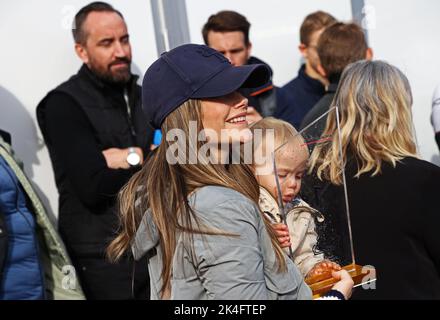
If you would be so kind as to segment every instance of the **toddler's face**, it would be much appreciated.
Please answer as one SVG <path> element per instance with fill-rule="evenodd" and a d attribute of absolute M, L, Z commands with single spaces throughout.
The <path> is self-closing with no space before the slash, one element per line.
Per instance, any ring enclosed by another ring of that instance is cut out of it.
<path fill-rule="evenodd" d="M 301 140 L 296 139 L 296 141 L 290 142 L 282 147 L 282 148 L 275 153 L 276 164 L 277 168 L 277 173 L 281 189 L 282 199 L 283 203 L 285 204 L 293 200 L 298 194 L 300 190 L 302 178 L 307 168 L 308 155 L 309 157 L 307 146 L 304 145 Z M 274 171 L 272 169 L 270 174 L 256 176 L 259 185 L 263 187 L 270 192 L 273 197 L 278 201 L 278 195 Z"/>

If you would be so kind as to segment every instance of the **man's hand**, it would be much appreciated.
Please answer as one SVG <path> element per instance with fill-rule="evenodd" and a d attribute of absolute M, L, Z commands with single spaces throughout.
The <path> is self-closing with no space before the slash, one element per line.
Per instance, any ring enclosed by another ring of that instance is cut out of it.
<path fill-rule="evenodd" d="M 288 230 L 287 226 L 285 224 L 279 223 L 281 224 L 273 224 L 272 226 L 275 231 L 279 243 L 282 248 L 287 248 L 291 246 L 289 233 Z"/>
<path fill-rule="evenodd" d="M 258 113 L 254 107 L 248 106 L 247 110 L 246 119 L 248 123 L 248 125 L 252 125 L 251 124 L 260 120 L 263 119 L 261 115 Z"/>
<path fill-rule="evenodd" d="M 110 148 L 103 151 L 102 152 L 105 158 L 108 168 L 113 169 L 129 169 L 130 167 L 129 163 L 127 162 L 127 158 L 129 150 L 129 149 Z M 141 160 L 140 163 L 141 165 L 143 161 L 143 154 L 142 149 L 138 148 L 139 147 L 134 147 L 135 152 L 139 155 Z"/>

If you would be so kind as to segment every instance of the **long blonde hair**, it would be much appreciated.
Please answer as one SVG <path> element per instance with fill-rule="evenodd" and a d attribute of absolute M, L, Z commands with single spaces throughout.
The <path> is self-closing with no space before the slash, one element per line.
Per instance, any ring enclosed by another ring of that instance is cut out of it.
<path fill-rule="evenodd" d="M 342 160 L 339 151 L 339 137 L 337 133 L 337 127 L 336 112 L 331 112 L 328 117 L 325 129 L 322 136 L 333 136 L 329 144 L 316 145 L 310 160 L 310 171 L 315 171 L 320 179 L 324 178 L 337 185 L 342 184 L 342 175 L 341 170 L 346 162 L 348 154 L 352 155 L 357 162 L 358 169 L 355 177 L 371 171 L 373 177 L 381 172 L 382 161 L 394 165 L 405 157 L 416 156 L 417 153 L 411 112 L 412 98 L 410 86 L 406 76 L 397 68 L 383 61 L 359 61 L 348 66 L 343 73 L 331 107 L 338 106 L 340 120 Z"/>
<path fill-rule="evenodd" d="M 189 194 L 198 188 L 209 185 L 222 186 L 233 189 L 258 204 L 259 192 L 258 185 L 250 168 L 243 164 L 218 165 L 212 164 L 170 164 L 167 160 L 166 153 L 172 142 L 165 140 L 166 133 L 173 129 L 182 129 L 188 139 L 190 131 L 189 122 L 197 121 L 197 133 L 203 129 L 200 100 L 188 100 L 167 116 L 161 128 L 164 136 L 154 155 L 145 163 L 140 171 L 132 177 L 128 183 L 121 191 L 119 195 L 119 205 L 121 230 L 119 234 L 110 245 L 107 252 L 110 259 L 116 261 L 130 248 L 143 215 L 148 207 L 151 211 L 152 217 L 159 234 L 159 242 L 162 248 L 162 286 L 161 291 L 162 297 L 170 290 L 172 263 L 177 240 L 176 236 L 179 231 L 190 233 L 219 234 L 218 231 L 202 229 L 195 214 L 188 205 L 187 198 Z M 286 266 L 282 250 L 279 245 L 274 230 L 270 227 L 270 223 L 264 219 L 274 249 L 276 253 L 279 270 L 285 270 Z M 139 197 L 139 189 L 147 190 L 148 196 Z M 196 149 L 200 150 L 202 144 L 198 140 Z M 136 207 L 134 201 L 138 202 Z"/>

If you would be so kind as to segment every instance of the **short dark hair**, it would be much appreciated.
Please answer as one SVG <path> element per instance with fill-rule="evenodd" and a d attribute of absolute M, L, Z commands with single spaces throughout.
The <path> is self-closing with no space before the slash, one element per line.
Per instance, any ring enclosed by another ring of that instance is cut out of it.
<path fill-rule="evenodd" d="M 330 14 L 323 11 L 316 11 L 306 16 L 300 28 L 300 42 L 307 46 L 310 44 L 312 34 L 333 24 L 338 21 Z"/>
<path fill-rule="evenodd" d="M 230 32 L 239 31 L 244 34 L 245 45 L 249 45 L 249 30 L 251 25 L 246 18 L 246 17 L 234 11 L 221 11 L 216 14 L 210 16 L 208 20 L 205 24 L 202 30 L 202 33 L 205 44 L 208 45 L 208 35 L 209 31 L 220 32 Z"/>
<path fill-rule="evenodd" d="M 361 27 L 354 23 L 337 23 L 325 29 L 321 36 L 320 36 L 317 49 L 321 65 L 327 74 L 327 78 L 334 76 L 340 75 L 348 64 L 365 59 L 368 46 L 364 33 Z"/>
<path fill-rule="evenodd" d="M 92 2 L 79 10 L 75 16 L 74 21 L 72 28 L 72 32 L 75 43 L 85 44 L 87 39 L 87 35 L 83 27 L 84 23 L 88 16 L 92 12 L 113 12 L 119 15 L 123 19 L 123 15 L 117 10 L 113 8 L 110 4 L 103 2 Z"/>

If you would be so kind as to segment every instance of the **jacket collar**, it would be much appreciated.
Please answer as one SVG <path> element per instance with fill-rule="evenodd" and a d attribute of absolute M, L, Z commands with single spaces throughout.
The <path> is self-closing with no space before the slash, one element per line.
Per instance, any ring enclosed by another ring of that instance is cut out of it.
<path fill-rule="evenodd" d="M 318 80 L 311 77 L 307 75 L 305 70 L 307 65 L 303 64 L 298 72 L 298 78 L 303 82 L 305 86 L 307 91 L 310 91 L 315 93 L 321 95 L 325 94 L 325 86 Z"/>
<path fill-rule="evenodd" d="M 327 93 L 334 93 L 336 92 L 340 81 L 341 75 L 342 74 L 335 74 L 337 75 L 333 75 L 330 77 L 329 78 L 330 83 L 327 88 Z"/>
<path fill-rule="evenodd" d="M 281 220 L 279 209 L 279 207 L 276 201 L 272 196 L 264 187 L 260 186 L 260 190 L 259 203 L 260 210 L 267 214 L 271 219 L 273 223 L 279 223 Z"/>
<path fill-rule="evenodd" d="M 259 204 L 260 210 L 270 217 L 273 223 L 281 223 L 282 221 L 278 204 L 274 197 L 263 187 L 261 186 L 259 187 L 260 191 Z M 310 207 L 306 202 L 299 198 L 295 198 L 297 199 L 285 205 L 285 209 L 288 215 L 292 213 L 295 208 L 302 207 L 306 207 L 310 209 L 316 216 L 319 222 L 322 222 L 324 219 L 323 215 L 318 211 Z"/>
<path fill-rule="evenodd" d="M 336 93 L 338 87 L 338 83 L 330 83 L 327 88 L 326 94 L 327 93 Z"/>

